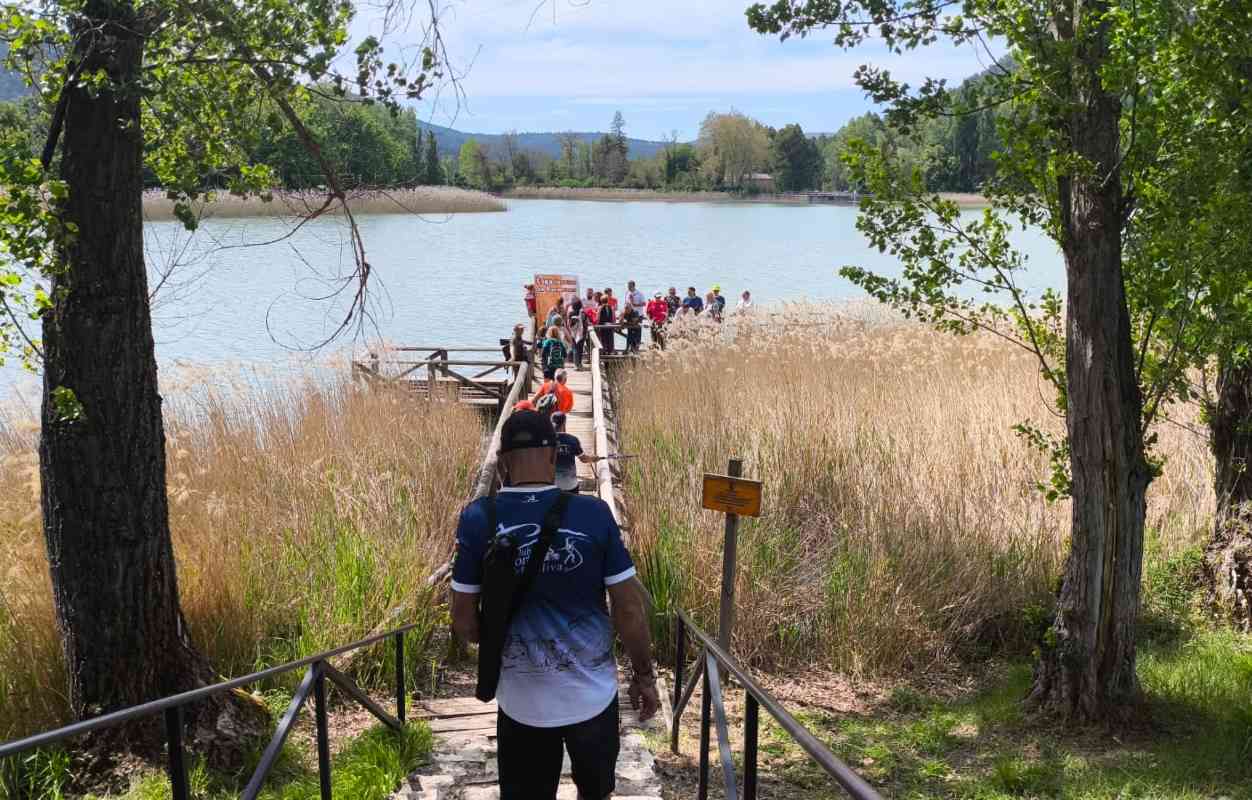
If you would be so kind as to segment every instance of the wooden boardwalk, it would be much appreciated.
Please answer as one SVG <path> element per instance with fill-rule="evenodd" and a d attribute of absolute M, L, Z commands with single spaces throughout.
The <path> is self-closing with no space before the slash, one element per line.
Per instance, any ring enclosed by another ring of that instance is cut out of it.
<path fill-rule="evenodd" d="M 435 740 L 432 762 L 412 775 L 391 798 L 395 800 L 495 800 L 498 796 L 495 740 L 496 704 L 483 704 L 471 696 L 422 701 L 415 714 L 429 721 Z M 660 783 L 644 732 L 663 733 L 669 726 L 666 704 L 655 719 L 643 724 L 629 707 L 624 678 L 620 693 L 622 746 L 617 769 L 618 788 L 614 796 L 626 800 L 660 800 Z M 574 394 L 574 407 L 567 415 L 566 432 L 578 437 L 586 455 L 609 455 L 613 445 L 608 433 L 605 378 L 599 352 L 595 352 L 581 371 L 568 365 L 566 385 Z M 612 478 L 614 473 L 607 462 L 576 463 L 582 492 L 605 499 L 619 520 Z M 504 406 L 481 469 L 475 497 L 494 491 L 499 429 L 511 409 Z M 537 370 L 526 368 L 525 386 L 510 386 L 509 401 L 533 398 L 543 382 Z M 567 759 L 557 800 L 575 800 L 577 794 L 569 776 Z M 372 364 L 359 367 L 360 373 L 376 377 L 380 370 Z M 446 574 L 446 567 L 431 578 L 440 581 Z M 458 401 L 468 401 L 463 392 Z"/>
<path fill-rule="evenodd" d="M 395 800 L 499 800 L 495 734 L 497 709 L 494 702 L 485 704 L 471 697 L 421 701 L 415 710 L 415 716 L 427 720 L 436 739 L 430 763 L 413 774 L 391 798 Z M 620 687 L 621 704 L 620 713 L 621 751 L 617 764 L 617 789 L 613 796 L 622 800 L 660 800 L 660 784 L 644 734 L 648 731 L 662 736 L 669 727 L 663 712 L 645 723 L 639 721 L 637 713 L 630 709 L 627 699 L 627 685 Z M 577 792 L 571 780 L 568 757 L 564 764 L 557 800 L 576 800 Z"/>
<path fill-rule="evenodd" d="M 596 438 L 594 434 L 592 382 L 592 374 L 589 367 L 577 372 L 572 366 L 567 369 L 568 376 L 566 385 L 573 393 L 575 401 L 573 411 L 567 415 L 566 432 L 578 438 L 585 453 L 589 455 L 600 455 L 596 450 Z M 596 465 L 577 462 L 577 468 L 583 492 L 596 493 Z"/>

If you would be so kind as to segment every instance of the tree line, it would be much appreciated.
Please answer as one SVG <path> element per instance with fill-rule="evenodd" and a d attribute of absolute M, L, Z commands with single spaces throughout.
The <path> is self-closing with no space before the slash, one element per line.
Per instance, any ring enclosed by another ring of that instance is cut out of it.
<path fill-rule="evenodd" d="M 892 150 L 903 168 L 920 170 L 927 187 L 937 191 L 974 192 L 994 174 L 993 155 L 1000 146 L 992 109 L 964 117 L 931 119 L 909 135 L 899 134 L 874 112 L 852 119 L 834 134 L 808 135 L 796 122 L 774 129 L 736 110 L 709 113 L 702 122 L 696 142 L 680 142 L 673 133 L 660 153 L 648 158 L 631 158 L 622 113 L 617 111 L 606 134 L 591 143 L 572 133 L 559 133 L 560 156 L 519 146 L 516 131 L 506 133 L 491 147 L 469 138 L 457 152 L 440 153 L 434 132 L 423 130 L 413 109 L 387 106 L 356 95 L 337 96 L 328 86 L 299 98 L 292 106 L 327 157 L 339 166 L 340 180 L 352 187 L 448 184 L 494 192 L 520 185 L 642 189 L 676 191 L 762 191 L 762 184 L 748 177 L 766 173 L 777 191 L 864 190 L 844 160 L 851 142 L 861 141 Z M 259 126 L 247 155 L 250 162 L 271 168 L 275 187 L 302 190 L 321 185 L 323 178 L 316 159 L 295 131 L 278 120 Z M 48 115 L 34 113 L 30 99 L 0 101 L 0 128 L 28 126 L 34 139 L 47 135 Z M 233 175 L 211 174 L 201 176 L 206 186 L 224 188 Z M 145 186 L 158 189 L 161 183 L 152 168 L 145 168 Z"/>
<path fill-rule="evenodd" d="M 516 132 L 505 133 L 494 147 L 470 139 L 463 144 L 457 158 L 444 160 L 446 179 L 449 183 L 491 191 L 522 185 L 555 186 L 570 188 L 624 188 L 644 190 L 762 192 L 764 182 L 751 180 L 752 175 L 768 175 L 774 191 L 787 192 L 818 190 L 848 191 L 865 189 L 845 161 L 852 142 L 867 142 L 892 151 L 901 169 L 917 170 L 929 190 L 951 192 L 975 192 L 994 175 L 994 156 L 1000 147 L 993 108 L 961 117 L 928 119 L 915 130 L 905 134 L 888 125 L 880 115 L 872 112 L 852 119 L 833 134 L 808 135 L 797 122 L 776 129 L 734 109 L 728 112 L 710 112 L 702 122 L 695 142 L 680 142 L 673 133 L 659 153 L 647 158 L 630 158 L 621 111 L 615 115 L 609 133 L 590 143 L 571 133 L 557 135 L 561 150 L 557 158 L 539 150 L 519 148 Z"/>

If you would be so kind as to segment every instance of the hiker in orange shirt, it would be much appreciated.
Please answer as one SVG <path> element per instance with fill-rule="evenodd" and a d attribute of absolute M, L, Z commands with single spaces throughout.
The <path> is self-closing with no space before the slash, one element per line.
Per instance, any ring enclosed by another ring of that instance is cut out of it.
<path fill-rule="evenodd" d="M 554 394 L 557 401 L 557 411 L 568 414 L 574 407 L 574 397 L 572 392 L 567 386 L 567 373 L 565 369 L 560 369 L 555 372 L 554 380 L 546 380 L 532 400 L 537 405 L 540 398 L 547 394 Z"/>

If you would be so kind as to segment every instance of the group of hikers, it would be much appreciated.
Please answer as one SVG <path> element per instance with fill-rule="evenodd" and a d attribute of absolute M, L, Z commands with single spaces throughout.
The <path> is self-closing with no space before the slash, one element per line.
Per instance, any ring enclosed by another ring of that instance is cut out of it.
<path fill-rule="evenodd" d="M 719 324 L 725 318 L 727 301 L 719 285 L 714 284 L 702 299 L 694 286 L 688 287 L 685 298 L 679 296 L 676 287 L 670 286 L 667 294 L 657 291 L 649 300 L 633 280 L 628 282 L 624 305 L 620 303 L 610 286 L 598 291 L 588 287 L 583 297 L 575 297 L 568 302 L 562 296 L 539 322 L 540 346 L 544 352 L 543 367 L 546 379 L 570 358 L 575 368 L 581 370 L 584 358 L 590 351 L 590 336 L 597 336 L 603 353 L 617 353 L 615 335 L 625 334 L 625 353 L 637 353 L 641 351 L 644 327 L 650 327 L 652 345 L 664 349 L 666 329 L 677 319 L 699 317 Z M 537 314 L 534 284 L 525 284 L 527 314 L 533 319 Z M 745 290 L 736 305 L 735 313 L 743 313 L 752 310 L 753 302 L 750 291 Z M 514 340 L 521 339 L 516 329 Z"/>

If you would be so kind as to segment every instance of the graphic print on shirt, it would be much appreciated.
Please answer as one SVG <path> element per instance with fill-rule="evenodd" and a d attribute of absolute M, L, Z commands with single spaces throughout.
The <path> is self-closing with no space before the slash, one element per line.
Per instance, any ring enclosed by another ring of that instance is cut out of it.
<path fill-rule="evenodd" d="M 523 675 L 535 675 L 597 669 L 613 661 L 613 631 L 604 626 L 596 614 L 588 614 L 570 622 L 569 627 L 561 631 L 559 636 L 537 638 L 518 634 L 510 635 L 506 640 L 502 656 L 502 666 Z"/>
<path fill-rule="evenodd" d="M 590 537 L 580 532 L 559 528 L 552 545 L 546 554 L 541 570 L 541 574 L 561 574 L 573 572 L 583 565 L 584 557 L 577 545 L 578 541 L 589 542 Z M 508 527 L 501 525 L 498 530 L 498 535 L 505 535 L 517 542 L 517 554 L 514 564 L 515 572 L 519 575 L 523 573 L 534 546 L 538 541 L 542 525 L 530 523 Z M 558 548 L 557 541 L 562 534 L 565 538 L 564 544 Z"/>

